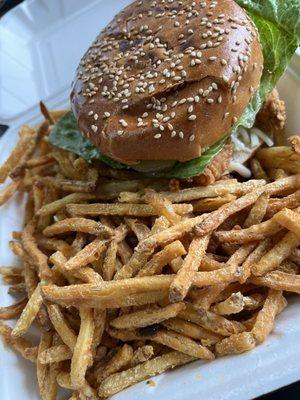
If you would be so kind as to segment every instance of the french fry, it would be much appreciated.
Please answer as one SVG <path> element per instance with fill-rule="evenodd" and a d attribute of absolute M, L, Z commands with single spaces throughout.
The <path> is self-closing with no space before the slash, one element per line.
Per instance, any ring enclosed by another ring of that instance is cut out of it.
<path fill-rule="evenodd" d="M 41 100 L 39 104 L 40 106 L 40 110 L 46 121 L 47 120 L 51 126 L 52 125 L 53 125 L 55 121 L 54 120 L 52 115 L 51 114 L 51 113 L 46 106 Z"/>
<path fill-rule="evenodd" d="M 242 244 L 249 243 L 255 241 L 259 241 L 265 239 L 270 236 L 275 234 L 283 228 L 274 220 L 274 216 L 272 219 L 268 220 L 256 225 L 251 226 L 251 227 L 240 230 L 236 229 L 229 231 L 219 231 L 215 232 L 215 236 L 222 242 L 234 244 Z"/>
<path fill-rule="evenodd" d="M 282 290 L 286 291 L 300 294 L 300 279 L 299 275 L 289 274 L 278 270 L 268 273 L 263 276 L 259 277 L 252 277 L 247 281 L 256 285 L 268 287 L 275 290 Z"/>
<path fill-rule="evenodd" d="M 47 306 L 47 308 L 49 315 L 51 321 L 56 331 L 59 335 L 63 342 L 69 347 L 71 351 L 73 351 L 76 344 L 76 340 L 77 340 L 76 336 L 74 332 L 70 327 L 65 319 L 65 318 L 59 307 L 59 306 L 52 304 Z"/>
<path fill-rule="evenodd" d="M 170 227 L 170 223 L 169 222 L 165 217 L 162 216 L 157 218 L 156 219 L 151 229 L 151 234 L 153 235 L 163 231 L 164 230 Z"/>
<path fill-rule="evenodd" d="M 94 358 L 99 349 L 99 345 L 100 345 L 105 328 L 106 322 L 107 314 L 106 310 L 101 310 L 95 309 L 93 310 L 94 326 L 94 330 L 91 347 L 91 350 L 93 358 Z"/>
<path fill-rule="evenodd" d="M 286 307 L 287 303 L 285 299 L 282 295 L 282 291 L 278 291 L 276 290 L 270 289 L 268 295 L 266 299 L 263 308 L 259 312 L 257 316 L 256 321 L 252 330 L 252 333 L 257 343 L 261 343 L 265 341 L 267 337 L 273 329 L 274 322 L 276 315 L 282 311 Z"/>
<path fill-rule="evenodd" d="M 40 352 L 38 358 L 40 363 L 42 364 L 46 364 L 57 363 L 63 361 L 68 360 L 72 358 L 72 353 L 68 346 L 67 347 L 65 344 L 55 345 L 44 350 L 44 351 Z"/>
<path fill-rule="evenodd" d="M 39 284 L 34 291 L 28 301 L 22 312 L 20 317 L 17 322 L 12 332 L 12 336 L 16 337 L 24 335 L 29 328 L 36 317 L 42 303 L 41 289 L 41 285 Z"/>
<path fill-rule="evenodd" d="M 277 222 L 285 228 L 291 231 L 292 232 L 300 239 L 300 214 L 297 212 L 295 212 L 286 208 L 283 209 L 283 210 L 278 213 L 274 216 L 275 221 Z"/>
<path fill-rule="evenodd" d="M 112 240 L 109 245 L 108 245 L 106 254 L 103 263 L 103 268 L 102 266 L 103 274 L 103 279 L 107 281 L 108 281 L 112 280 L 114 275 L 116 271 L 116 261 L 118 249 L 118 243 L 114 240 Z"/>
<path fill-rule="evenodd" d="M 136 249 L 136 250 L 133 254 L 128 262 L 114 275 L 114 279 L 117 280 L 123 279 L 127 279 L 135 275 L 142 267 L 144 265 L 148 262 L 147 261 L 153 252 L 153 249 L 149 249 L 143 250 Z"/>
<path fill-rule="evenodd" d="M 194 360 L 195 358 L 189 356 L 176 351 L 173 351 L 145 362 L 125 371 L 114 374 L 104 380 L 99 387 L 98 395 L 101 397 L 107 397 L 119 392 L 127 387 L 139 382 L 143 380 L 156 375 L 174 367 L 188 363 Z"/>
<path fill-rule="evenodd" d="M 65 257 L 70 257 L 74 252 L 73 248 L 67 242 L 63 240 L 44 237 L 43 235 L 37 235 L 35 236 L 38 246 L 43 249 L 57 251 L 61 252 Z"/>
<path fill-rule="evenodd" d="M 199 268 L 202 258 L 206 251 L 209 241 L 209 236 L 206 236 L 202 238 L 197 238 L 193 239 L 190 245 L 187 256 L 184 260 L 182 265 L 176 276 L 171 284 L 169 291 L 169 298 L 171 302 L 175 302 L 182 301 L 186 297 L 187 293 L 193 282 L 196 273 Z"/>
<path fill-rule="evenodd" d="M 93 338 L 94 330 L 94 326 L 93 311 L 88 308 L 81 307 L 79 311 L 81 320 L 80 329 L 75 346 L 73 352 L 73 356 L 71 362 L 71 369 L 70 376 L 72 384 L 76 389 L 80 389 L 84 385 L 85 381 L 85 377 L 86 371 L 91 362 L 91 358 L 92 354 L 91 349 Z"/>
<path fill-rule="evenodd" d="M 52 215 L 56 213 L 61 210 L 65 209 L 66 205 L 71 203 L 80 202 L 84 202 L 89 200 L 93 200 L 96 198 L 94 194 L 86 193 L 73 193 L 54 201 L 41 207 L 37 212 L 36 214 L 39 216 L 48 215 Z"/>
<path fill-rule="evenodd" d="M 20 138 L 17 144 L 9 157 L 5 162 L 0 168 L 0 183 L 3 183 L 9 174 L 19 166 L 25 164 L 27 160 L 30 156 L 36 144 L 37 132 L 33 129 L 24 124 L 20 131 Z"/>
<path fill-rule="evenodd" d="M 264 192 L 265 188 L 259 188 L 243 196 L 236 200 L 224 205 L 217 210 L 212 212 L 202 223 L 198 224 L 195 228 L 195 234 L 201 237 L 211 233 L 212 231 L 216 229 L 230 216 L 253 204 L 260 196 Z"/>
<path fill-rule="evenodd" d="M 150 325 L 157 324 L 167 319 L 175 317 L 179 312 L 185 308 L 184 303 L 177 303 L 161 308 L 154 309 L 150 308 L 135 312 L 127 314 L 122 315 L 111 321 L 110 324 L 112 327 L 120 329 L 132 329 L 141 327 L 145 327 Z"/>
<path fill-rule="evenodd" d="M 269 179 L 267 174 L 263 168 L 261 164 L 256 158 L 252 158 L 250 161 L 250 165 L 252 173 L 253 176 L 257 179 L 264 179 L 267 183 Z"/>
<path fill-rule="evenodd" d="M 221 180 L 211 185 L 203 187 L 198 187 L 185 189 L 174 192 L 161 192 L 161 196 L 169 200 L 173 203 L 178 203 L 201 199 L 204 198 L 210 198 L 217 197 L 229 194 L 237 195 L 241 195 L 249 192 L 256 188 L 261 187 L 265 185 L 266 181 L 262 180 L 250 180 L 242 184 L 237 182 L 234 178 L 230 180 Z"/>
<path fill-rule="evenodd" d="M 55 188 L 64 190 L 66 192 L 85 193 L 89 193 L 94 192 L 96 186 L 96 182 L 94 181 L 90 181 L 72 180 L 49 176 L 44 176 L 46 177 L 41 177 L 37 179 L 37 184 L 39 185 L 43 185 L 55 187 Z"/>
<path fill-rule="evenodd" d="M 208 360 L 213 360 L 214 356 L 212 352 L 205 347 L 199 344 L 193 340 L 187 337 L 175 332 L 167 330 L 160 330 L 150 337 L 152 341 L 156 342 L 175 350 L 179 351 L 192 357 Z"/>
<path fill-rule="evenodd" d="M 112 231 L 104 225 L 100 223 L 90 219 L 82 218 L 68 218 L 61 221 L 57 222 L 52 225 L 46 227 L 43 232 L 44 235 L 50 237 L 57 235 L 63 234 L 69 232 L 80 232 L 97 236 L 101 236 L 108 237 L 112 235 Z"/>
<path fill-rule="evenodd" d="M 256 157 L 261 163 L 265 168 L 281 168 L 286 171 L 294 174 L 299 173 L 300 169 L 300 159 L 299 155 L 290 148 L 286 146 L 277 147 L 273 147 L 269 148 L 259 149 L 256 154 Z"/>
<path fill-rule="evenodd" d="M 234 334 L 227 338 L 225 338 L 216 344 L 216 352 L 218 356 L 223 356 L 231 354 L 238 354 L 246 352 L 252 350 L 256 346 L 256 342 L 252 333 L 250 332 L 241 332 L 243 333 Z"/>
<path fill-rule="evenodd" d="M 124 344 L 116 353 L 107 363 L 107 364 L 101 367 L 101 369 L 97 375 L 97 382 L 98 384 L 105 379 L 111 375 L 117 372 L 126 368 L 130 363 L 133 357 L 133 351 L 132 347 L 127 344 Z"/>
<path fill-rule="evenodd" d="M 205 310 L 209 310 L 211 306 L 216 300 L 220 294 L 221 293 L 222 293 L 228 284 L 229 283 L 220 283 L 214 285 L 205 287 L 201 289 L 201 290 L 193 300 L 193 304 L 196 308 L 198 307 Z"/>
<path fill-rule="evenodd" d="M 0 307 L 0 320 L 4 320 L 11 319 L 18 317 L 22 312 L 27 303 L 27 297 L 26 297 L 14 304 L 6 307 Z"/>
<path fill-rule="evenodd" d="M 101 203 L 95 203 L 93 204 L 67 204 L 66 207 L 67 211 L 72 215 L 81 216 L 88 216 L 111 215 L 131 216 L 136 217 L 146 217 L 153 216 L 157 215 L 157 212 L 152 206 L 144 204 L 115 203 L 113 204 L 109 203 L 105 204 Z M 181 215 L 188 214 L 191 210 L 190 204 L 178 204 L 174 206 L 175 212 Z"/>
<path fill-rule="evenodd" d="M 87 381 L 85 381 L 81 388 L 80 387 L 78 398 L 76 394 L 75 395 L 75 400 L 85 398 L 92 400 L 98 400 L 98 398 L 94 389 L 89 385 Z M 70 373 L 66 372 L 60 372 L 57 377 L 57 381 L 60 386 L 67 389 L 75 390 L 75 389 L 71 381 Z M 73 395 L 70 400 L 72 399 Z"/>
<path fill-rule="evenodd" d="M 36 356 L 35 356 L 30 353 L 26 353 L 26 350 L 34 347 L 34 345 L 28 340 L 24 338 L 20 337 L 13 337 L 12 334 L 12 330 L 9 326 L 5 325 L 1 322 L 0 323 L 0 335 L 3 339 L 7 345 L 11 346 L 14 350 L 21 354 L 24 358 L 31 361 L 32 362 L 36 362 Z"/>
<path fill-rule="evenodd" d="M 215 344 L 223 338 L 221 335 L 216 334 L 201 327 L 197 325 L 179 318 L 174 318 L 163 321 L 162 324 L 166 328 L 179 333 L 183 335 L 202 342 L 202 340 L 208 344 L 211 345 Z"/>
<path fill-rule="evenodd" d="M 154 353 L 154 350 L 152 345 L 145 345 L 143 346 L 138 348 L 133 354 L 132 358 L 130 362 L 130 366 L 133 367 L 139 364 L 143 363 L 153 357 Z"/>
<path fill-rule="evenodd" d="M 130 218 L 125 218 L 125 222 L 134 233 L 139 241 L 145 239 L 150 233 L 150 229 L 143 223 L 138 221 L 138 220 Z"/>
<path fill-rule="evenodd" d="M 266 214 L 269 219 L 284 208 L 288 208 L 292 209 L 300 206 L 300 190 L 298 190 L 290 195 L 283 198 L 277 199 L 271 199 L 271 200 L 268 206 Z"/>
<path fill-rule="evenodd" d="M 161 196 L 156 192 L 153 190 L 147 190 L 145 195 L 144 197 L 145 201 L 151 205 L 157 213 L 158 215 L 163 216 L 173 225 L 181 221 L 181 216 L 175 212 L 174 207 L 170 200 L 166 199 Z M 190 210 L 187 212 L 192 212 L 193 208 L 191 204 L 190 206 Z"/>
<path fill-rule="evenodd" d="M 226 194 L 223 196 L 216 197 L 214 198 L 210 198 L 198 200 L 193 203 L 193 211 L 196 213 L 205 212 L 209 212 L 213 211 L 217 209 L 223 205 L 235 200 L 236 198 L 237 197 L 231 194 Z"/>
<path fill-rule="evenodd" d="M 4 205 L 16 192 L 18 189 L 20 185 L 20 181 L 18 180 L 14 180 L 16 181 L 13 181 L 7 186 L 2 190 L 0 192 L 0 206 Z"/>
<path fill-rule="evenodd" d="M 78 269 L 91 263 L 99 259 L 100 255 L 105 251 L 106 245 L 106 239 L 97 238 L 87 245 L 80 251 L 76 255 L 69 259 L 65 265 L 65 268 L 68 270 Z"/>
<path fill-rule="evenodd" d="M 48 376 L 49 370 L 48 365 L 42 364 L 39 361 L 39 357 L 40 353 L 41 353 L 51 346 L 53 337 L 53 334 L 50 332 L 46 332 L 42 331 L 41 333 L 41 337 L 40 342 L 38 347 L 37 368 L 37 378 L 39 389 L 39 390 L 42 400 L 47 400 L 48 398 Z"/>
<path fill-rule="evenodd" d="M 179 313 L 179 317 L 190 322 L 192 322 L 208 330 L 224 336 L 229 336 L 235 333 L 239 333 L 244 332 L 245 328 L 242 323 L 236 321 L 232 321 L 227 319 L 212 312 L 200 309 L 196 309 L 190 305 L 188 305 L 187 308 Z"/>
<path fill-rule="evenodd" d="M 251 209 L 245 222 L 244 223 L 244 228 L 247 228 L 259 223 L 264 219 L 268 205 L 269 199 L 269 195 L 266 193 L 260 196 L 255 203 Z"/>
<path fill-rule="evenodd" d="M 35 225 L 33 221 L 30 221 L 26 226 L 23 231 L 22 238 L 22 243 L 26 251 L 32 258 L 35 264 L 38 268 L 38 273 L 41 279 L 47 279 L 51 278 L 52 274 L 50 269 L 48 265 L 48 260 L 46 255 L 39 250 L 35 239 L 33 235 L 35 230 Z"/>
<path fill-rule="evenodd" d="M 138 272 L 137 276 L 149 276 L 161 273 L 164 266 L 168 264 L 173 260 L 178 257 L 185 255 L 186 251 L 184 247 L 181 242 L 178 240 L 165 246 L 164 249 L 154 255 L 151 260 L 147 262 L 143 268 Z"/>
<path fill-rule="evenodd" d="M 262 295 L 258 294 L 249 297 L 243 296 L 241 292 L 237 292 L 232 294 L 232 295 L 222 302 L 218 303 L 213 306 L 211 310 L 217 314 L 222 315 L 229 315 L 236 314 L 240 312 L 245 309 L 246 310 L 252 310 L 256 309 L 262 305 L 264 297 Z"/>
<path fill-rule="evenodd" d="M 256 276 L 260 276 L 266 274 L 266 273 L 276 269 L 291 253 L 292 251 L 300 245 L 300 238 L 292 232 L 288 232 L 285 236 L 258 261 L 252 268 L 252 273 Z"/>

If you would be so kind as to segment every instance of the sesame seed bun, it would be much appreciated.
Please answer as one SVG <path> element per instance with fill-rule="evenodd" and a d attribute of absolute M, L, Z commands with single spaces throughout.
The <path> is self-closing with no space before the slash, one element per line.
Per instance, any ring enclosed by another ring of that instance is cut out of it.
<path fill-rule="evenodd" d="M 259 86 L 262 72 L 263 56 L 256 27 L 244 10 L 231 0 L 206 1 L 196 0 L 145 0 L 135 1 L 117 15 L 96 39 L 83 57 L 79 65 L 71 96 L 72 108 L 80 129 L 105 155 L 127 164 L 133 164 L 141 160 L 168 160 L 187 161 L 195 158 L 230 131 Z"/>

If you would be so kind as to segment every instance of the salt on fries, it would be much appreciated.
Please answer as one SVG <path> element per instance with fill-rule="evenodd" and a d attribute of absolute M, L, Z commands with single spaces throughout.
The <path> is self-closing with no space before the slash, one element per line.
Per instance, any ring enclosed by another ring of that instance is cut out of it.
<path fill-rule="evenodd" d="M 19 318 L 13 330 L 0 321 L 0 334 L 6 343 L 25 358 L 36 364 L 38 383 L 42 399 L 54 400 L 59 386 L 72 390 L 70 400 L 95 399 L 110 396 L 129 386 L 170 369 L 198 359 L 212 360 L 216 357 L 249 351 L 265 340 L 272 330 L 277 316 L 286 306 L 285 292 L 300 293 L 300 191 L 299 140 L 294 138 L 289 146 L 259 150 L 250 163 L 254 178 L 244 183 L 229 177 L 206 187 L 187 187 L 170 191 L 166 181 L 141 179 L 139 174 L 115 170 L 99 163 L 89 164 L 81 158 L 50 146 L 47 142 L 50 127 L 65 111 L 51 112 L 41 103 L 45 121 L 36 129 L 22 127 L 19 141 L 9 158 L 0 169 L 0 182 L 11 179 L 0 194 L 0 204 L 7 202 L 16 192 L 27 193 L 24 230 L 14 233 L 9 247 L 20 259 L 21 267 L 0 267 L 0 273 L 11 294 L 23 296 L 14 305 L 0 308 L 0 320 Z M 24 336 L 36 318 L 40 335 L 40 341 L 37 347 Z"/>

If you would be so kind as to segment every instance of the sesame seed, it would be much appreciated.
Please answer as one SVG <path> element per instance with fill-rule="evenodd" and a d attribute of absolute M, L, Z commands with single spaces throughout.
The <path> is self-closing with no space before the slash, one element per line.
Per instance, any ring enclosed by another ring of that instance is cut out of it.
<path fill-rule="evenodd" d="M 209 56 L 209 61 L 214 61 L 218 58 L 215 56 L 211 56 L 210 58 Z"/>
<path fill-rule="evenodd" d="M 94 114 L 94 120 L 96 120 L 97 122 L 98 118 L 98 114 Z"/>
<path fill-rule="evenodd" d="M 195 140 L 195 135 L 194 134 L 189 137 L 189 141 L 192 142 Z"/>
<path fill-rule="evenodd" d="M 197 116 L 193 114 L 189 116 L 188 119 L 189 121 L 193 121 L 196 120 Z"/>
<path fill-rule="evenodd" d="M 160 139 L 162 135 L 159 133 L 157 134 L 155 134 L 154 137 L 156 139 Z"/>
<path fill-rule="evenodd" d="M 127 127 L 128 126 L 127 122 L 123 119 L 120 119 L 119 122 L 123 127 Z"/>
<path fill-rule="evenodd" d="M 229 82 L 229 78 L 226 76 L 224 74 L 222 78 L 225 83 L 228 83 Z"/>
<path fill-rule="evenodd" d="M 96 133 L 98 131 L 98 127 L 95 125 L 91 125 L 91 129 L 94 130 L 92 131 Z"/>
<path fill-rule="evenodd" d="M 174 129 L 172 124 L 168 123 L 167 126 L 170 131 L 174 131 L 172 130 Z"/>
<path fill-rule="evenodd" d="M 172 131 L 171 136 L 172 138 L 176 136 L 177 132 L 176 134 L 176 131 Z"/>
<path fill-rule="evenodd" d="M 179 136 L 182 140 L 184 138 L 184 134 L 181 130 L 179 133 Z"/>
<path fill-rule="evenodd" d="M 109 118 L 111 114 L 108 112 L 104 112 L 104 118 Z"/>
<path fill-rule="evenodd" d="M 94 112 L 92 111 L 93 110 L 89 111 L 88 115 L 91 116 L 92 116 Z"/>
<path fill-rule="evenodd" d="M 221 94 L 218 98 L 218 100 L 217 100 L 220 105 L 222 102 L 222 98 Z"/>
<path fill-rule="evenodd" d="M 206 100 L 208 104 L 213 104 L 214 103 L 214 99 L 210 98 L 209 98 Z"/>

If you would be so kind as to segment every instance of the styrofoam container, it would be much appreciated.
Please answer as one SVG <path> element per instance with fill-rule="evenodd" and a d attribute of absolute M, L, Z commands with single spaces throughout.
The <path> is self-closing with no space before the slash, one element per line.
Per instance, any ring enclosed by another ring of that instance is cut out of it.
<path fill-rule="evenodd" d="M 37 104 L 40 99 L 46 100 L 49 107 L 54 109 L 68 106 L 68 93 L 77 63 L 84 52 L 100 29 L 105 26 L 115 13 L 127 4 L 130 0 L 91 1 L 67 0 L 27 0 L 4 17 L 0 22 L 0 123 L 8 123 L 11 127 L 0 140 L 0 164 L 4 161 L 16 142 L 19 127 L 25 123 L 33 125 L 40 121 L 40 114 Z M 300 379 L 299 361 L 300 357 L 300 322 L 299 299 L 290 297 L 288 308 L 278 317 L 274 331 L 266 342 L 247 354 L 222 358 L 209 363 L 199 361 L 153 378 L 156 386 L 152 387 L 143 382 L 112 397 L 116 400 L 186 400 L 192 398 L 212 400 L 248 400 L 271 391 Z M 3 346 L 0 340 L 0 400 L 39 400 L 34 366 Z M 17 261 L 8 248 L 11 231 L 20 229 L 22 224 L 23 202 L 21 196 L 16 196 L 13 200 L 0 209 L 0 265 L 14 265 Z M 7 287 L 0 283 L 0 304 L 4 306 L 13 303 L 14 299 L 7 294 Z"/>

